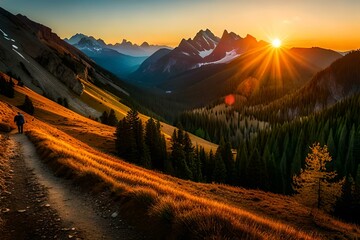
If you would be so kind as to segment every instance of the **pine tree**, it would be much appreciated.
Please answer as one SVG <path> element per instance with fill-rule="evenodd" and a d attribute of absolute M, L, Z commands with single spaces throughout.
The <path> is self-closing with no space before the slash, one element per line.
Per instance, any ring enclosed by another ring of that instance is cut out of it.
<path fill-rule="evenodd" d="M 148 147 L 150 154 L 152 166 L 156 169 L 164 171 L 165 163 L 167 157 L 166 148 L 165 138 L 163 134 L 161 134 L 160 127 L 160 122 L 155 123 L 155 121 L 151 118 L 146 122 L 145 129 L 145 143 Z"/>
<path fill-rule="evenodd" d="M 15 91 L 14 90 L 14 84 L 12 79 L 11 76 L 9 81 L 8 81 L 4 78 L 1 75 L 0 78 L 0 94 L 4 95 L 5 96 L 10 98 L 14 98 Z"/>
<path fill-rule="evenodd" d="M 194 176 L 194 173 L 197 173 L 197 167 L 195 163 L 194 148 L 192 144 L 191 140 L 187 132 L 184 134 L 183 143 L 183 148 L 185 156 L 185 160 L 188 167 L 191 173 L 191 180 L 195 179 L 193 178 L 198 178 L 198 176 Z"/>
<path fill-rule="evenodd" d="M 129 123 L 126 118 L 124 118 L 118 123 L 117 127 L 115 135 L 116 135 L 116 148 L 119 155 L 129 160 L 131 158 L 130 154 L 131 156 L 132 149 L 136 147 L 136 145 L 134 133 L 131 128 Z"/>
<path fill-rule="evenodd" d="M 294 155 L 291 166 L 291 176 L 299 174 L 302 167 L 302 160 L 303 142 L 304 134 L 302 130 L 301 130 L 300 134 L 299 134 Z"/>
<path fill-rule="evenodd" d="M 202 181 L 207 182 L 208 180 L 208 172 L 209 158 L 205 151 L 203 147 L 201 146 L 198 153 L 199 157 L 200 164 L 201 168 L 200 170 L 202 175 Z"/>
<path fill-rule="evenodd" d="M 21 109 L 31 115 L 33 115 L 35 110 L 35 109 L 32 102 L 30 98 L 26 95 L 25 98 L 23 105 L 20 107 Z"/>
<path fill-rule="evenodd" d="M 212 181 L 215 182 L 220 183 L 224 183 L 226 179 L 227 175 L 226 171 L 226 167 L 222 158 L 220 151 L 217 151 L 214 158 L 214 167 L 212 175 Z"/>
<path fill-rule="evenodd" d="M 67 98 L 63 98 L 63 105 L 65 108 L 69 108 L 69 104 Z"/>
<path fill-rule="evenodd" d="M 251 155 L 248 166 L 246 172 L 246 185 L 247 187 L 256 189 L 257 188 L 264 189 L 267 179 L 265 171 L 265 167 L 262 160 L 258 150 L 256 148 L 253 153 Z"/>
<path fill-rule="evenodd" d="M 116 116 L 115 111 L 112 109 L 111 109 L 109 114 L 107 118 L 107 123 L 104 123 L 110 126 L 116 126 L 118 122 L 118 120 Z"/>
<path fill-rule="evenodd" d="M 183 134 L 182 130 L 178 130 L 178 131 L 174 130 L 172 137 L 172 145 L 171 150 L 172 148 L 171 156 L 171 160 L 174 167 L 175 174 L 179 177 L 185 179 L 191 179 L 192 177 L 192 173 L 188 165 L 187 165 L 185 153 L 183 145 Z"/>
<path fill-rule="evenodd" d="M 330 130 L 327 141 L 326 145 L 328 146 L 328 150 L 331 156 L 333 156 L 334 159 L 336 159 L 335 143 L 333 135 L 333 131 L 331 128 Z M 335 161 L 332 161 L 332 168 L 334 171 L 335 167 Z"/>
<path fill-rule="evenodd" d="M 100 117 L 101 123 L 106 124 L 107 126 L 109 117 L 107 111 L 104 111 Z"/>
<path fill-rule="evenodd" d="M 246 181 L 246 172 L 248 165 L 248 159 L 249 159 L 248 155 L 248 151 L 245 141 L 242 145 L 241 143 L 241 149 L 237 154 L 237 165 L 236 169 L 237 175 L 237 183 L 241 185 L 245 183 Z"/>
<path fill-rule="evenodd" d="M 344 219 L 354 221 L 354 208 L 356 204 L 354 201 L 355 200 L 353 194 L 355 186 L 354 180 L 351 176 L 347 176 L 341 190 L 341 196 L 337 202 L 335 207 L 334 214 Z"/>
<path fill-rule="evenodd" d="M 345 163 L 345 171 L 346 175 L 350 175 L 349 174 L 353 176 L 356 174 L 355 169 L 354 153 L 355 135 L 355 126 L 353 125 L 350 132 L 349 136 L 348 149 L 346 156 Z"/>
<path fill-rule="evenodd" d="M 132 108 L 128 113 L 127 116 L 120 121 L 117 126 L 116 135 L 116 144 L 117 150 L 120 156 L 122 156 L 127 160 L 133 163 L 135 163 L 148 168 L 151 166 L 150 154 L 144 140 L 144 133 L 142 123 L 138 116 L 138 112 Z"/>

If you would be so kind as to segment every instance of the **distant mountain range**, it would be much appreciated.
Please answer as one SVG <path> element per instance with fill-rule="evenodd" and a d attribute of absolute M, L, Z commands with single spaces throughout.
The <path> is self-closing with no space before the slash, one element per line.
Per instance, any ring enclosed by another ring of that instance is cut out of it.
<path fill-rule="evenodd" d="M 82 34 L 77 34 L 70 38 L 67 42 L 71 44 L 80 50 L 102 67 L 111 72 L 117 76 L 121 78 L 126 78 L 130 73 L 134 72 L 147 57 L 136 57 L 123 54 L 115 50 L 110 48 L 104 41 L 100 39 L 96 40 L 93 36 L 86 36 Z"/>
<path fill-rule="evenodd" d="M 141 45 L 133 44 L 132 42 L 128 41 L 124 38 L 121 43 L 111 44 L 107 44 L 101 39 L 95 39 L 94 37 L 85 35 L 81 33 L 78 33 L 68 39 L 66 37 L 64 40 L 72 45 L 74 45 L 79 44 L 79 43 L 83 38 L 87 39 L 91 39 L 93 41 L 98 43 L 101 48 L 107 48 L 115 50 L 120 53 L 131 56 L 138 57 L 147 57 L 151 55 L 160 49 L 164 48 L 168 49 L 172 48 L 164 45 L 150 45 L 149 43 L 145 42 L 144 41 Z"/>
<path fill-rule="evenodd" d="M 67 97 L 74 100 L 71 104 L 79 108 L 83 108 L 71 94 L 81 95 L 84 90 L 83 81 L 96 82 L 101 84 L 113 86 L 115 82 L 124 84 L 121 80 L 112 78 L 110 72 L 122 77 L 127 77 L 127 81 L 135 85 L 132 89 L 140 89 L 138 93 L 142 96 L 155 93 L 157 98 L 162 98 L 169 102 L 181 104 L 183 108 L 203 106 L 218 100 L 231 93 L 244 98 L 250 104 L 262 104 L 275 100 L 304 86 L 316 75 L 342 56 L 338 52 L 320 48 L 310 48 L 274 49 L 267 42 L 257 40 L 252 36 L 241 37 L 233 32 L 224 31 L 221 38 L 217 37 L 208 29 L 199 31 L 193 38 L 183 39 L 175 49 L 157 47 L 157 51 L 149 57 L 136 57 L 119 53 L 114 47 L 123 46 L 145 48 L 151 48 L 146 42 L 139 47 L 124 40 L 122 44 L 108 45 L 103 40 L 80 34 L 76 34 L 65 42 L 52 32 L 49 28 L 34 22 L 21 15 L 14 16 L 1 8 L 0 39 L 0 70 L 6 72 L 11 71 L 20 77 L 30 87 L 54 100 L 60 97 Z M 323 77 L 320 86 L 330 86 L 328 89 L 335 93 L 331 95 L 334 100 L 342 94 L 341 89 L 332 79 Z M 177 111 L 174 107 L 169 105 L 172 111 Z M 145 104 L 152 105 L 147 99 Z M 125 83 L 129 89 L 130 84 Z"/>
<path fill-rule="evenodd" d="M 189 70 L 195 69 L 210 64 L 223 64 L 228 63 L 235 59 L 245 52 L 253 48 L 266 45 L 266 42 L 259 42 L 253 37 L 249 35 L 244 38 L 242 38 L 234 33 L 228 33 L 225 29 L 222 38 L 217 37 L 208 29 L 199 31 L 193 39 L 182 39 L 178 47 L 166 53 L 162 50 L 162 55 L 155 53 L 147 59 L 131 77 L 139 81 L 152 84 L 157 84 L 169 78 L 177 75 Z"/>

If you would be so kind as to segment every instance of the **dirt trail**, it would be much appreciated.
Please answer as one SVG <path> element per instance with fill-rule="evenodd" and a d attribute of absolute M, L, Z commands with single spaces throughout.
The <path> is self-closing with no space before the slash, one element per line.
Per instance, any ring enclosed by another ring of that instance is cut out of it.
<path fill-rule="evenodd" d="M 5 197 L 6 201 L 0 204 L 2 211 L 2 218 L 4 218 L 6 223 L 2 239 L 87 239 L 92 240 L 109 239 L 145 239 L 133 228 L 120 219 L 120 217 L 113 206 L 102 206 L 98 199 L 93 198 L 92 196 L 79 191 L 68 181 L 55 177 L 40 160 L 33 145 L 25 135 L 17 134 L 11 134 L 9 147 L 14 155 L 11 160 L 12 176 L 8 185 L 12 188 L 11 192 L 8 197 Z"/>

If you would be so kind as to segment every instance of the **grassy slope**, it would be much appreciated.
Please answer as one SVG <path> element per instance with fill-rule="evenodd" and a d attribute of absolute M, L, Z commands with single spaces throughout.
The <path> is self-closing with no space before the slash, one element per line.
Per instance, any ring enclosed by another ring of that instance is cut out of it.
<path fill-rule="evenodd" d="M 114 157 L 102 153 L 93 148 L 99 146 L 99 150 L 113 142 L 113 128 L 105 126 L 80 116 L 26 89 L 17 88 L 17 97 L 11 100 L 1 96 L 0 99 L 19 105 L 23 99 L 21 95 L 25 93 L 33 99 L 37 113 L 36 118 L 26 115 L 27 122 L 26 127 L 27 133 L 36 146 L 43 159 L 59 174 L 74 178 L 89 185 L 96 183 L 104 189 L 110 188 L 122 200 L 118 202 L 123 212 L 138 224 L 159 230 L 157 237 L 174 237 L 202 239 L 212 237 L 235 239 L 240 236 L 255 239 L 259 238 L 268 239 L 285 239 L 352 238 L 360 236 L 359 227 L 338 221 L 320 212 L 309 216 L 310 209 L 298 204 L 293 198 L 254 190 L 248 190 L 221 185 L 195 183 L 178 179 L 134 166 Z M 17 110 L 0 101 L 0 120 L 11 124 L 13 116 Z"/>
<path fill-rule="evenodd" d="M 83 82 L 86 86 L 84 94 L 81 97 L 85 102 L 97 110 L 101 112 L 105 110 L 109 111 L 109 109 L 114 109 L 117 115 L 118 119 L 122 119 L 126 115 L 129 108 L 120 102 L 118 97 L 117 97 L 112 94 L 100 89 L 97 87 L 88 83 L 89 82 Z M 196 136 L 192 134 L 189 134 L 192 141 L 194 145 L 200 145 L 204 147 L 207 152 L 211 149 L 216 152 L 217 145 Z M 161 123 L 162 131 L 165 135 L 168 143 L 175 128 L 170 125 L 165 123 Z M 140 118 L 141 118 L 143 122 L 147 121 L 150 117 L 140 114 Z"/>

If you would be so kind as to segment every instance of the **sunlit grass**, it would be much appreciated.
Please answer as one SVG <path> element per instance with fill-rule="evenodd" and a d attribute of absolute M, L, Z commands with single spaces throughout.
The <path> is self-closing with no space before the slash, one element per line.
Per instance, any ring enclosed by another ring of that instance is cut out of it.
<path fill-rule="evenodd" d="M 74 178 L 88 185 L 101 183 L 103 190 L 109 189 L 121 199 L 126 199 L 134 204 L 128 204 L 123 210 L 125 215 L 129 211 L 129 218 L 137 218 L 139 225 L 145 225 L 150 222 L 154 222 L 162 234 L 161 238 L 200 239 L 311 239 L 334 238 L 333 232 L 351 239 L 359 235 L 359 230 L 357 226 L 340 222 L 320 212 L 315 217 L 309 217 L 309 209 L 299 204 L 290 197 L 283 196 L 254 190 L 247 190 L 223 185 L 195 183 L 174 178 L 166 175 L 141 168 L 94 149 L 87 141 L 76 134 L 71 136 L 65 132 L 71 132 L 71 128 L 85 127 L 77 122 L 83 121 L 88 125 L 85 131 L 98 131 L 99 136 L 108 130 L 106 126 L 79 116 L 36 94 L 28 91 L 30 97 L 36 99 L 35 104 L 38 112 L 41 108 L 40 116 L 48 121 L 48 124 L 28 115 L 24 116 L 29 120 L 25 125 L 27 134 L 36 147 L 43 160 L 59 175 Z M 0 101 L 0 120 L 10 124 L 16 109 Z M 132 212 L 140 210 L 141 216 L 134 216 Z M 59 120 L 64 119 L 63 123 L 67 127 L 60 127 Z M 114 139 L 109 133 L 109 139 Z M 55 111 L 58 117 L 54 118 Z"/>
<path fill-rule="evenodd" d="M 252 213 L 241 208 L 212 199 L 206 192 L 200 195 L 194 188 L 191 192 L 191 182 L 183 188 L 176 179 L 131 165 L 120 160 L 88 148 L 79 148 L 75 140 L 70 144 L 60 139 L 65 136 L 59 137 L 57 132 L 55 137 L 45 131 L 34 128 L 29 132 L 29 136 L 36 146 L 43 158 L 52 164 L 64 166 L 80 177 L 90 175 L 105 183 L 121 196 L 130 198 L 146 207 L 147 215 L 151 218 L 156 218 L 160 223 L 173 225 L 178 230 L 179 234 L 184 234 L 185 237 L 196 235 L 201 238 L 209 236 L 216 237 L 226 236 L 230 239 L 241 236 L 251 239 L 265 238 L 270 239 L 319 239 L 316 235 L 299 230 L 292 226 L 270 218 Z M 180 182 L 186 185 L 186 180 Z"/>

